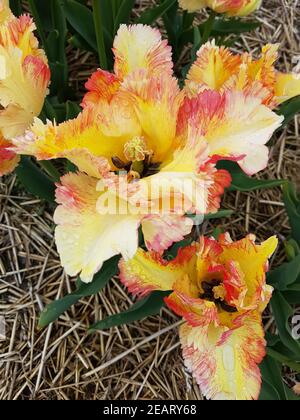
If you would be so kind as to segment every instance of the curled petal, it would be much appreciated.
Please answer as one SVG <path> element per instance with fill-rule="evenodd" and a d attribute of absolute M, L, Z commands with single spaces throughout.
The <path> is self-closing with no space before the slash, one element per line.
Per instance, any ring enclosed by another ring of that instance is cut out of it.
<path fill-rule="evenodd" d="M 221 158 L 236 160 L 242 168 L 247 174 L 252 175 L 265 168 L 268 160 L 268 151 L 265 145 L 270 139 L 275 130 L 282 124 L 283 117 L 276 114 L 262 104 L 260 99 L 246 95 L 242 92 L 227 92 L 223 94 L 212 91 L 205 91 L 194 98 L 186 100 L 181 112 L 188 117 L 186 126 L 190 125 L 195 126 L 198 133 L 204 137 L 209 146 L 209 156 Z M 184 130 L 184 123 L 181 123 L 180 130 Z"/>
<path fill-rule="evenodd" d="M 10 150 L 11 145 L 9 141 L 6 140 L 2 137 L 0 137 L 0 177 L 9 173 L 13 171 L 16 167 L 19 161 L 19 157 L 15 153 Z"/>
<path fill-rule="evenodd" d="M 202 392 L 207 398 L 215 400 L 254 400 L 258 399 L 261 387 L 261 376 L 259 366 L 265 355 L 265 346 L 264 333 L 261 321 L 260 315 L 256 313 L 252 314 L 244 318 L 243 325 L 231 331 L 226 328 L 222 328 L 213 326 L 196 327 L 192 327 L 186 324 L 180 328 L 180 337 L 183 350 L 183 356 L 187 367 L 192 373 L 200 387 Z"/>
<path fill-rule="evenodd" d="M 103 102 L 110 102 L 117 91 L 119 89 L 120 83 L 118 79 L 114 74 L 98 69 L 91 77 L 85 85 L 88 92 L 84 97 L 82 104 L 83 108 L 90 105 L 92 106 L 101 104 Z"/>
<path fill-rule="evenodd" d="M 48 86 L 50 79 L 50 72 L 46 57 L 43 51 L 38 49 L 38 42 L 33 33 L 35 27 L 30 16 L 24 15 L 19 18 L 14 18 L 0 28 L 0 102 L 3 108 L 0 114 L 0 129 L 6 138 L 11 138 L 23 134 L 33 121 L 34 117 L 38 115 L 42 109 L 45 97 L 48 92 Z"/>
<path fill-rule="evenodd" d="M 232 54 L 228 48 L 216 46 L 214 41 L 204 44 L 197 53 L 197 59 L 191 68 L 187 76 L 186 89 L 189 95 L 195 95 L 206 89 L 220 90 L 231 77 L 239 72 L 239 68 L 242 61 L 240 56 Z"/>
<path fill-rule="evenodd" d="M 149 70 L 149 74 L 154 75 L 166 74 L 171 75 L 173 67 L 171 47 L 169 47 L 166 40 L 162 40 L 160 32 L 156 29 L 143 25 L 139 24 L 130 26 L 121 25 L 116 36 L 113 49 L 115 56 L 115 63 L 114 70 L 117 77 L 122 80 L 129 74 L 139 69 Z"/>
<path fill-rule="evenodd" d="M 111 106 L 92 107 L 88 107 L 83 110 L 76 119 L 65 122 L 57 126 L 50 122 L 43 124 L 40 120 L 36 119 L 34 124 L 25 136 L 18 137 L 13 141 L 17 151 L 20 153 L 32 155 L 42 160 L 52 159 L 60 157 L 68 158 L 83 171 L 90 175 L 99 177 L 99 167 L 101 170 L 103 159 L 110 160 L 112 156 L 118 156 L 122 159 L 124 155 L 123 151 L 125 143 L 137 134 L 139 134 L 140 130 L 130 108 L 126 107 L 121 108 L 123 103 L 115 103 Z"/>
<path fill-rule="evenodd" d="M 137 251 L 138 243 L 138 227 L 141 220 L 136 216 L 113 214 L 100 215 L 97 211 L 96 207 L 100 194 L 96 189 L 98 180 L 81 173 L 71 173 L 64 176 L 57 188 L 56 196 L 59 205 L 55 212 L 54 221 L 58 225 L 55 232 L 55 237 L 62 264 L 69 276 L 75 276 L 79 274 L 83 282 L 91 282 L 95 273 L 100 270 L 104 262 L 115 255 L 122 254 L 125 259 L 132 258 Z"/>
<path fill-rule="evenodd" d="M 139 249 L 133 259 L 127 261 L 121 260 L 120 265 L 120 279 L 122 283 L 126 285 L 130 293 L 140 296 L 144 296 L 155 290 L 167 291 L 172 290 L 173 285 L 178 279 L 183 277 L 187 273 L 192 273 L 195 266 L 196 259 L 195 250 L 195 246 L 191 246 L 180 250 L 177 256 L 174 260 L 169 262 L 163 259 L 157 253 L 148 253 L 141 249 Z"/>
<path fill-rule="evenodd" d="M 246 238 L 236 242 L 228 242 L 228 239 L 219 238 L 223 248 L 221 256 L 219 258 L 219 262 L 226 266 L 230 261 L 234 261 L 237 268 L 239 270 L 243 273 L 245 283 L 247 287 L 247 293 L 244 300 L 244 308 L 251 307 L 260 305 L 265 306 L 268 304 L 270 297 L 270 289 L 266 285 L 266 272 L 268 269 L 268 261 L 278 246 L 278 240 L 275 236 L 270 238 L 260 245 L 255 244 L 255 239 L 252 235 L 248 235 Z"/>
<path fill-rule="evenodd" d="M 191 219 L 177 215 L 167 215 L 163 216 L 157 215 L 151 215 L 142 220 L 142 227 L 146 246 L 148 250 L 161 254 L 172 245 L 172 244 L 183 240 L 185 236 L 191 232 L 193 226 L 193 222 Z"/>

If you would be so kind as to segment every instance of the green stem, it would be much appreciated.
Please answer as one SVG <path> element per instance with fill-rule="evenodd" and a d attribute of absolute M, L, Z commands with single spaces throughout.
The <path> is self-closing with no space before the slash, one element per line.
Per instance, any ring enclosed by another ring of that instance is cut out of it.
<path fill-rule="evenodd" d="M 204 29 L 202 40 L 202 42 L 203 44 L 207 42 L 208 41 L 212 31 L 216 16 L 215 12 L 211 12 L 205 24 Z"/>
<path fill-rule="evenodd" d="M 94 21 L 96 33 L 98 50 L 100 65 L 102 69 L 107 70 L 108 68 L 107 64 L 107 60 L 105 48 L 104 37 L 102 20 L 101 7 L 101 0 L 92 0 L 93 10 Z"/>
<path fill-rule="evenodd" d="M 45 34 L 43 30 L 43 26 L 35 3 L 35 0 L 28 0 L 30 11 L 34 19 L 37 29 L 39 36 L 48 57 L 47 48 L 47 40 Z"/>
<path fill-rule="evenodd" d="M 57 182 L 59 181 L 61 176 L 59 172 L 55 166 L 49 161 L 39 161 L 39 163 L 41 167 L 53 180 L 53 181 Z"/>

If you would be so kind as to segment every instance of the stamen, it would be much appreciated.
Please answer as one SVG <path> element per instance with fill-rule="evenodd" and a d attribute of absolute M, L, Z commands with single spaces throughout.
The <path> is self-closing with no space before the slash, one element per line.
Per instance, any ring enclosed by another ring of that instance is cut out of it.
<path fill-rule="evenodd" d="M 135 136 L 132 140 L 125 144 L 124 149 L 124 154 L 127 160 L 133 162 L 138 161 L 136 162 L 144 161 L 147 155 L 151 155 L 153 153 L 147 149 L 147 146 L 145 141 L 143 137 Z"/>

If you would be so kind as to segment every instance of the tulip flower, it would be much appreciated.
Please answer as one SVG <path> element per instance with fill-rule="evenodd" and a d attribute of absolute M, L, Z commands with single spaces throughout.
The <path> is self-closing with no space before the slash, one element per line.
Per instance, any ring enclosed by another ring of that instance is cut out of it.
<path fill-rule="evenodd" d="M 0 0 L 0 103 L 1 107 L 0 116 L 0 131 L 2 139 L 0 145 L 0 176 L 5 174 L 12 170 L 16 166 L 18 159 L 9 149 L 10 144 L 9 140 L 16 136 L 23 134 L 28 127 L 32 124 L 34 118 L 40 114 L 43 106 L 50 78 L 50 72 L 44 52 L 38 48 L 38 42 L 33 33 L 35 26 L 31 18 L 27 15 L 23 15 L 18 18 L 13 16 L 9 8 L 8 1 Z"/>
<path fill-rule="evenodd" d="M 256 164 L 263 146 L 281 124 L 282 118 L 274 113 L 257 98 L 243 92 L 231 92 L 224 94 L 210 90 L 201 93 L 195 98 L 190 99 L 184 90 L 180 90 L 174 77 L 171 50 L 166 41 L 162 39 L 158 30 L 143 25 L 121 26 L 114 43 L 115 64 L 113 74 L 100 69 L 92 75 L 86 85 L 88 91 L 83 100 L 83 110 L 76 119 L 57 125 L 51 122 L 44 124 L 37 119 L 25 135 L 14 140 L 16 151 L 42 159 L 67 158 L 77 166 L 79 173 L 63 176 L 57 191 L 57 199 L 60 205 L 55 213 L 56 231 L 56 241 L 63 265 L 70 276 L 80 274 L 83 281 L 89 282 L 107 259 L 120 253 L 127 258 L 133 257 L 138 248 L 137 229 L 141 226 L 148 249 L 162 254 L 172 243 L 180 240 L 191 231 L 193 224 L 186 214 L 205 214 L 218 211 L 224 190 L 230 185 L 231 178 L 228 172 L 216 169 L 216 162 L 222 158 L 235 160 L 254 173 L 268 162 Z"/>
<path fill-rule="evenodd" d="M 120 279 L 128 288 L 130 292 L 139 297 L 144 296 L 155 290 L 172 292 L 165 300 L 167 305 L 184 320 L 179 332 L 185 363 L 198 383 L 203 394 L 209 399 L 244 400 L 258 399 L 261 386 L 261 376 L 259 366 L 266 353 L 266 345 L 262 323 L 262 314 L 272 295 L 272 287 L 266 284 L 266 272 L 268 268 L 268 260 L 275 250 L 278 242 L 275 236 L 260 245 L 256 245 L 254 235 L 250 235 L 239 241 L 233 242 L 228 233 L 216 240 L 212 238 L 201 238 L 200 242 L 180 249 L 176 258 L 171 261 L 166 261 L 156 254 L 139 249 L 133 259 L 120 262 Z"/>
<path fill-rule="evenodd" d="M 189 12 L 194 12 L 203 8 L 207 7 L 213 10 L 214 12 L 222 14 L 224 13 L 229 16 L 246 16 L 252 13 L 261 6 L 261 0 L 178 0 L 181 7 Z"/>

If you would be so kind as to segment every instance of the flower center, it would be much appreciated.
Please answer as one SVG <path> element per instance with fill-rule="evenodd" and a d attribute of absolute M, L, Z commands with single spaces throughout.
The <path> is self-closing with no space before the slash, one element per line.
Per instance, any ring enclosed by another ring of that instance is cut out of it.
<path fill-rule="evenodd" d="M 233 313 L 237 312 L 236 307 L 230 305 L 225 301 L 226 292 L 221 280 L 214 279 L 207 281 L 203 281 L 201 284 L 203 291 L 199 297 L 202 299 L 207 300 L 214 303 L 226 312 Z"/>
<path fill-rule="evenodd" d="M 129 161 L 136 162 L 140 162 L 145 160 L 147 155 L 151 155 L 152 153 L 151 151 L 147 149 L 147 146 L 145 141 L 143 137 L 136 136 L 130 141 L 125 144 L 124 149 L 124 154 L 127 160 Z"/>
<path fill-rule="evenodd" d="M 113 156 L 112 161 L 114 165 L 117 169 L 123 170 L 128 172 L 128 180 L 131 181 L 135 179 L 143 178 L 154 174 L 158 172 L 160 164 L 152 161 L 153 156 L 153 152 L 147 148 L 147 145 L 144 137 L 137 136 L 125 144 L 124 149 L 124 155 L 128 163 L 123 162 L 118 156 Z"/>

